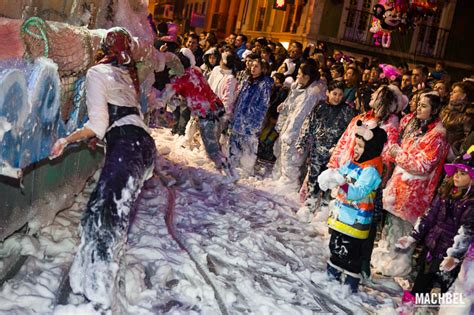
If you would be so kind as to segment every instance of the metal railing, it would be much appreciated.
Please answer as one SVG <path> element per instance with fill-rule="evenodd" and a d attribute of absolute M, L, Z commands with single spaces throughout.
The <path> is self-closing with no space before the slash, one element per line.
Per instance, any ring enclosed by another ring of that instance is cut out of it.
<path fill-rule="evenodd" d="M 427 25 L 419 24 L 416 31 L 417 33 L 416 40 L 415 55 L 424 56 L 435 58 L 443 58 L 444 56 L 447 43 L 449 35 L 449 30 L 442 28 Z"/>
<path fill-rule="evenodd" d="M 446 47 L 449 35 L 449 30 L 435 26 L 433 26 L 422 24 L 418 24 L 415 28 L 413 39 L 415 42 L 414 55 L 430 57 L 440 59 L 444 57 Z M 373 46 L 375 41 L 370 30 L 372 24 L 373 16 L 372 12 L 347 8 L 348 14 L 343 27 L 344 27 L 342 38 L 344 40 L 370 46 Z"/>
<path fill-rule="evenodd" d="M 343 40 L 354 42 L 366 45 L 371 45 L 374 43 L 373 34 L 369 31 L 373 17 L 372 13 L 367 11 L 347 9 L 349 11 L 346 20 L 344 24 Z"/>

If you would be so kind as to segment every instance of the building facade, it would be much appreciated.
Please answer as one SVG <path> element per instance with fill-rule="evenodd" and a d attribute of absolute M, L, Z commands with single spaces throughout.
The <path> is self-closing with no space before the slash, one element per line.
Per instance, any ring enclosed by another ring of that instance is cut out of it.
<path fill-rule="evenodd" d="M 406 34 L 392 31 L 392 43 L 389 49 L 374 45 L 374 38 L 370 30 L 373 18 L 372 8 L 379 0 L 230 0 L 226 1 L 216 0 L 154 0 L 154 13 L 163 11 L 163 7 L 173 5 L 173 20 L 179 24 L 182 31 L 215 31 L 220 39 L 232 32 L 243 33 L 252 38 L 263 36 L 285 43 L 296 40 L 305 44 L 319 40 L 328 42 L 330 47 L 336 48 L 355 56 L 360 55 L 368 55 L 393 64 L 400 62 L 433 64 L 438 60 L 444 60 L 448 67 L 460 69 L 462 71 L 474 71 L 474 41 L 465 40 L 470 36 L 466 33 L 470 28 L 470 22 L 474 20 L 474 10 L 471 1 L 461 0 L 444 0 L 434 15 L 425 17 L 415 28 L 408 30 Z M 160 20 L 160 15 L 155 13 L 155 19 Z"/>
<path fill-rule="evenodd" d="M 474 71 L 474 42 L 466 40 L 465 32 L 470 28 L 469 21 L 474 21 L 474 10 L 469 1 L 457 0 L 445 0 L 434 15 L 426 17 L 413 29 L 404 34 L 397 32 L 392 32 L 392 45 L 388 48 L 374 46 L 373 34 L 369 31 L 373 17 L 372 8 L 379 0 L 287 0 L 283 9 L 275 9 L 276 2 L 283 2 L 276 0 L 272 1 L 262 0 L 246 0 L 241 3 L 235 26 L 236 30 L 252 37 L 264 36 L 282 42 L 296 40 L 305 44 L 319 40 L 328 42 L 331 46 L 354 55 L 370 55 L 391 63 L 401 62 L 434 64 L 438 60 L 444 60 L 449 67 L 467 71 Z"/>

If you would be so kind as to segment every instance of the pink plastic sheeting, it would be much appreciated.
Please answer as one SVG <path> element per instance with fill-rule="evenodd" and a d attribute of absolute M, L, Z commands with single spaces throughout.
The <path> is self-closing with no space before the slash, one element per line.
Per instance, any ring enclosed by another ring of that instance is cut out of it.
<path fill-rule="evenodd" d="M 0 61 L 2 60 L 14 58 L 20 58 L 23 56 L 25 49 L 20 35 L 20 31 L 22 20 L 16 20 L 5 18 L 0 18 Z"/>

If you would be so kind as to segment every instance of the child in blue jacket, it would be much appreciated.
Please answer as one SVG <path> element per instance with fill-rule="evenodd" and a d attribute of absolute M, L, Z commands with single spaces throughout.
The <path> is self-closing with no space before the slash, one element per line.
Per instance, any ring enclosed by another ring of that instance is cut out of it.
<path fill-rule="evenodd" d="M 251 76 L 244 83 L 235 104 L 234 111 L 234 115 L 229 127 L 230 132 L 229 143 L 229 157 L 232 167 L 240 169 L 240 176 L 245 177 L 253 175 L 255 163 L 257 158 L 258 142 L 258 137 L 261 131 L 263 122 L 269 105 L 271 92 L 273 84 L 273 79 L 268 76 L 269 68 L 268 63 L 260 59 L 252 60 L 251 71 Z"/>
<path fill-rule="evenodd" d="M 372 219 L 376 189 L 381 184 L 382 161 L 380 156 L 384 145 L 387 140 L 387 133 L 375 124 L 363 124 L 362 121 L 357 121 L 356 142 L 353 159 L 338 169 L 329 169 L 323 172 L 318 178 L 318 182 L 322 190 L 326 190 L 332 186 L 337 190 L 336 200 L 331 210 L 331 214 L 328 220 L 331 236 L 329 244 L 331 255 L 328 261 L 327 269 L 329 276 L 349 285 L 352 291 L 356 293 L 361 276 L 362 259 L 360 254 L 362 245 L 369 234 Z"/>

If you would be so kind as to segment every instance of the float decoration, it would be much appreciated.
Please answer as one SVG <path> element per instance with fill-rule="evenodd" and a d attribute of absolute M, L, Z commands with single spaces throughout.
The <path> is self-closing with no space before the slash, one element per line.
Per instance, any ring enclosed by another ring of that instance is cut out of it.
<path fill-rule="evenodd" d="M 374 16 L 370 30 L 375 40 L 374 45 L 386 48 L 390 47 L 391 43 L 391 34 L 394 30 L 404 34 L 411 28 L 415 27 L 416 22 L 420 20 L 426 16 L 433 15 L 439 7 L 443 5 L 443 0 L 381 0 L 373 7 L 373 14 Z"/>

